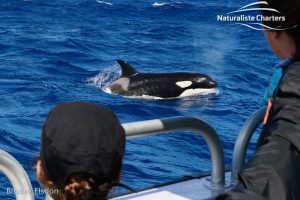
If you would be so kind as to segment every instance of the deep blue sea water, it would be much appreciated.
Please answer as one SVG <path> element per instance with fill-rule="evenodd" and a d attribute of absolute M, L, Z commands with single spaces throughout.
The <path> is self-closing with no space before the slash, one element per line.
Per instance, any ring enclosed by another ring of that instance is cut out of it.
<path fill-rule="evenodd" d="M 225 152 L 226 166 L 230 168 L 233 145 L 240 128 L 249 115 L 262 106 L 263 93 L 277 59 L 271 52 L 261 32 L 248 29 L 244 27 L 230 26 L 217 22 L 216 15 L 226 13 L 252 2 L 248 0 L 218 0 L 214 1 L 192 0 L 177 1 L 133 0 L 113 0 L 109 1 L 85 0 L 54 0 L 50 1 L 40 0 L 14 0 L 6 1 L 0 0 L 0 148 L 7 151 L 17 158 L 29 174 L 34 187 L 39 187 L 33 171 L 30 170 L 30 163 L 39 152 L 41 128 L 49 110 L 59 103 L 70 101 L 90 101 L 107 106 L 114 111 L 122 123 L 143 120 L 176 116 L 196 116 L 204 119 L 215 128 L 220 136 Z M 177 132 L 171 134 L 128 140 L 124 162 L 122 182 L 134 188 L 141 188 L 210 170 L 209 152 L 202 139 L 195 134 L 187 132 Z M 116 77 L 120 71 L 115 59 L 125 59 L 142 72 L 172 72 L 179 71 L 205 73 L 217 80 L 220 92 L 216 95 L 200 96 L 169 100 L 130 99 L 105 93 L 100 89 L 106 82 Z M 15 199 L 10 195 L 6 195 L 6 187 L 11 187 L 1 174 L 0 179 L 0 199 Z M 254 150 L 255 143 L 250 144 L 250 152 Z M 36 195 L 37 199 L 44 199 L 43 195 Z"/>

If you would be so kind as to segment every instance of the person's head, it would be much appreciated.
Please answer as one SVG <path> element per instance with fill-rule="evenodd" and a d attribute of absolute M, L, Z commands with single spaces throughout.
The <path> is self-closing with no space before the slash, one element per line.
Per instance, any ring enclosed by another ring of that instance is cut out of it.
<path fill-rule="evenodd" d="M 87 200 L 98 199 L 96 200 L 106 199 L 109 192 L 114 184 L 119 181 L 125 145 L 125 132 L 113 112 L 106 108 L 92 103 L 75 102 L 62 104 L 56 107 L 50 112 L 42 130 L 40 154 L 40 158 L 37 164 L 37 175 L 39 182 L 47 189 L 58 190 L 58 194 L 54 192 L 51 196 L 56 200 Z"/>
<path fill-rule="evenodd" d="M 270 46 L 273 51 L 279 58 L 283 60 L 290 57 L 294 58 L 298 60 L 300 57 L 300 0 L 266 0 L 269 7 L 275 9 L 281 13 L 265 11 L 261 12 L 266 17 L 274 16 L 276 17 L 280 17 L 280 20 L 273 19 L 269 21 L 264 21 L 263 23 L 268 26 L 274 28 L 281 29 L 283 30 L 268 30 L 264 31 L 265 36 Z"/>

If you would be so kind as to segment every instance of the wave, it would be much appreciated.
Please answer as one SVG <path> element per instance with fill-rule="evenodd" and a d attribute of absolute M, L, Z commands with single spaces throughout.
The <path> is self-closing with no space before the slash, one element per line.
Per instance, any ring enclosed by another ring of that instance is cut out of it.
<path fill-rule="evenodd" d="M 154 7 L 161 7 L 169 4 L 171 3 L 158 3 L 156 2 L 151 5 Z"/>
<path fill-rule="evenodd" d="M 26 137 L 21 137 L 14 134 L 6 131 L 2 129 L 0 129 L 1 140 L 0 141 L 0 148 L 6 150 L 4 151 L 12 152 L 15 154 L 24 154 L 28 155 L 33 154 L 37 153 L 39 148 L 39 144 L 38 140 L 34 139 L 29 139 Z"/>
<path fill-rule="evenodd" d="M 151 5 L 154 8 L 184 8 L 191 7 L 192 5 L 187 3 L 179 2 L 170 3 L 164 2 L 158 3 L 160 2 L 156 2 Z"/>
<path fill-rule="evenodd" d="M 114 5 L 110 2 L 103 1 L 99 0 L 96 0 L 97 3 L 103 4 L 111 6 L 112 6 Z"/>

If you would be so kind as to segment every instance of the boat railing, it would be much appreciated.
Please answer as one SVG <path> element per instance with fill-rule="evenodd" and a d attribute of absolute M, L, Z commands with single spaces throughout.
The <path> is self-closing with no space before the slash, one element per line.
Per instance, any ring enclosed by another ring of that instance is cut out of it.
<path fill-rule="evenodd" d="M 126 123 L 122 124 L 123 127 L 126 133 L 126 138 L 133 138 L 159 134 L 167 132 L 172 132 L 182 130 L 194 131 L 200 134 L 207 144 L 209 149 L 212 163 L 211 168 L 211 177 L 210 182 L 206 185 L 211 189 L 212 194 L 216 195 L 225 190 L 225 174 L 224 155 L 222 146 L 219 137 L 214 129 L 207 123 L 199 118 L 191 117 L 172 117 L 167 118 Z M 18 161 L 5 151 L 0 150 L 0 171 L 4 173 L 7 176 L 11 183 L 17 200 L 33 200 L 34 198 L 30 181 L 25 171 Z M 237 175 L 244 165 L 247 149 L 252 136 L 255 131 L 262 121 L 266 108 L 263 108 L 254 113 L 245 123 L 241 130 L 234 147 L 231 183 L 232 187 L 237 181 Z"/>
<path fill-rule="evenodd" d="M 170 117 L 172 118 L 167 118 L 151 120 L 135 122 L 123 124 L 122 125 L 125 130 L 127 138 L 131 138 L 140 137 L 148 135 L 152 135 L 164 132 L 167 132 L 179 130 L 186 130 L 195 131 L 199 133 L 204 139 L 208 146 L 210 153 L 212 165 L 211 166 L 211 182 L 209 186 L 217 191 L 223 191 L 225 183 L 224 171 L 225 173 L 224 164 L 224 155 L 222 146 L 219 138 L 216 132 L 209 124 L 202 120 L 198 118 L 192 117 Z"/>
<path fill-rule="evenodd" d="M 231 184 L 234 185 L 238 182 L 238 174 L 244 166 L 246 157 L 247 150 L 251 139 L 256 130 L 263 121 L 266 112 L 266 108 L 265 107 L 260 109 L 250 116 L 246 121 L 243 126 L 239 134 L 235 143 L 233 155 L 232 160 Z"/>
<path fill-rule="evenodd" d="M 15 194 L 16 198 L 16 200 L 34 200 L 34 196 L 32 186 L 29 178 L 26 172 L 19 162 L 12 156 L 8 153 L 0 149 L 0 171 L 4 173 L 7 177 L 11 183 L 13 188 L 7 188 L 6 191 L 9 194 Z"/>

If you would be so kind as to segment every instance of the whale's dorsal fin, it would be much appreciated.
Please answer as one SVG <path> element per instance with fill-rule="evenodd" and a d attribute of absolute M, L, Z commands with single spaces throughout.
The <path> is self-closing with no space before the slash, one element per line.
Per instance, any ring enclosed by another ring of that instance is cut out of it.
<path fill-rule="evenodd" d="M 122 69 L 122 73 L 121 77 L 126 77 L 131 76 L 139 73 L 129 64 L 125 61 L 121 60 L 117 60 L 118 64 L 120 65 Z"/>

